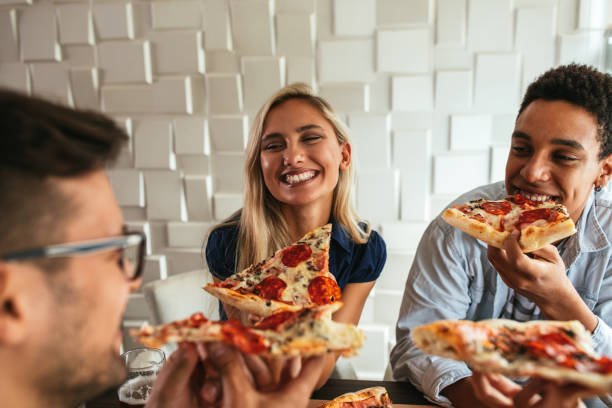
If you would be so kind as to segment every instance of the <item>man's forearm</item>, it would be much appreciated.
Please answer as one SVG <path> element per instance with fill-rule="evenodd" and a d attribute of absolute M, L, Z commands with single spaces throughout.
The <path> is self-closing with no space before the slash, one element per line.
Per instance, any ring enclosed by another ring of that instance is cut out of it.
<path fill-rule="evenodd" d="M 441 392 L 441 394 L 450 400 L 454 407 L 459 408 L 472 408 L 485 407 L 476 398 L 472 385 L 472 377 L 467 377 L 461 379 L 445 388 Z"/>

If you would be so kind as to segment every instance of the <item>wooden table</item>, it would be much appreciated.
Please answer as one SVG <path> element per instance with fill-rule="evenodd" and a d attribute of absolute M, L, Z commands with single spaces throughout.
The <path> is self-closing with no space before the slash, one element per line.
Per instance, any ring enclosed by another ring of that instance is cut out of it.
<path fill-rule="evenodd" d="M 312 394 L 310 407 L 315 407 L 324 402 L 345 393 L 352 392 L 365 388 L 376 386 L 382 386 L 386 388 L 393 402 L 393 406 L 399 408 L 403 408 L 422 406 L 431 406 L 431 404 L 425 400 L 422 394 L 408 382 L 380 381 L 330 379 L 324 386 Z M 119 407 L 119 403 L 116 389 L 113 389 L 85 404 L 86 408 L 115 408 Z"/>

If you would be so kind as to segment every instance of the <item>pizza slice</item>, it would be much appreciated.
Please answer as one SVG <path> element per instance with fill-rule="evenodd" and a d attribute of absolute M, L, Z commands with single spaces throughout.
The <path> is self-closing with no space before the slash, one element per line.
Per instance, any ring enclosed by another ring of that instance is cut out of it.
<path fill-rule="evenodd" d="M 593 349 L 591 334 L 577 321 L 534 321 L 522 323 L 503 319 L 491 319 L 477 322 L 462 320 L 447 320 L 439 321 L 414 328 L 412 334 L 415 345 L 426 353 L 462 361 L 479 371 L 505 374 L 509 376 L 533 376 L 579 384 L 602 393 L 612 392 L 612 358 L 598 356 Z"/>
<path fill-rule="evenodd" d="M 327 224 L 308 233 L 297 242 L 278 251 L 272 256 L 258 264 L 232 275 L 222 282 L 206 285 L 204 289 L 225 303 L 244 311 L 265 317 L 278 310 L 296 311 L 303 308 L 334 303 L 341 300 L 341 291 L 334 277 L 329 271 L 329 248 L 331 233 L 331 224 Z"/>
<path fill-rule="evenodd" d="M 258 322 L 256 326 L 246 327 L 236 320 L 218 321 L 209 321 L 199 312 L 187 319 L 157 326 L 145 326 L 138 330 L 133 330 L 129 333 L 139 342 L 148 347 L 158 347 L 169 342 L 198 341 L 206 342 L 219 341 L 232 345 L 244 353 L 274 356 L 312 356 L 334 351 L 346 357 L 354 355 L 363 344 L 364 337 L 363 332 L 352 324 L 339 323 L 331 320 L 331 314 L 342 306 L 341 301 L 332 304 L 314 308 L 304 308 L 297 311 L 279 311 Z"/>
<path fill-rule="evenodd" d="M 318 406 L 317 408 L 391 408 L 392 404 L 386 389 L 383 387 L 377 386 L 350 393 L 344 394 L 328 402 Z"/>
<path fill-rule="evenodd" d="M 495 247 L 504 248 L 503 242 L 516 228 L 521 231 L 519 242 L 523 252 L 531 252 L 569 236 L 576 232 L 575 226 L 565 207 L 551 200 L 535 202 L 516 194 L 503 200 L 492 201 L 484 199 L 476 200 L 447 209 L 443 212 L 442 217 L 446 222 L 458 228 L 473 237 Z"/>

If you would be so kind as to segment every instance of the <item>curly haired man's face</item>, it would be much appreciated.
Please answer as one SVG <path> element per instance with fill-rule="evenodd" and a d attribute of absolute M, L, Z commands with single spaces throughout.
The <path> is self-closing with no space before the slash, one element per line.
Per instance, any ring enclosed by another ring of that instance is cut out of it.
<path fill-rule="evenodd" d="M 599 160 L 600 143 L 597 137 L 598 124 L 595 116 L 582 108 L 564 101 L 549 101 L 538 99 L 528 105 L 517 119 L 512 137 L 510 152 L 507 160 L 505 181 L 508 192 L 521 194 L 535 201 L 552 199 L 565 205 L 573 220 L 577 221 L 593 188 L 599 185 L 605 186 L 608 180 L 611 167 L 611 157 Z"/>

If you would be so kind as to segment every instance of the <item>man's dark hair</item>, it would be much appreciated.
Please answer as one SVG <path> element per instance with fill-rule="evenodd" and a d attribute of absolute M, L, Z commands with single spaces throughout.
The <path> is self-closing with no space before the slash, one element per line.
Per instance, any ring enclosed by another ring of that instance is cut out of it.
<path fill-rule="evenodd" d="M 0 256 L 20 250 L 62 242 L 65 223 L 73 206 L 71 199 L 61 192 L 56 180 L 63 178 L 80 176 L 97 169 L 101 169 L 115 159 L 128 137 L 112 120 L 96 112 L 75 110 L 37 98 L 0 88 L 0 210 Z"/>
<path fill-rule="evenodd" d="M 549 70 L 542 75 L 528 87 L 520 107 L 519 116 L 531 102 L 537 99 L 541 99 L 549 101 L 556 100 L 562 100 L 585 109 L 595 117 L 599 126 L 598 133 L 598 139 L 600 143 L 599 160 L 603 159 L 612 153 L 612 76 L 598 71 L 594 68 L 586 65 L 570 64 Z"/>

